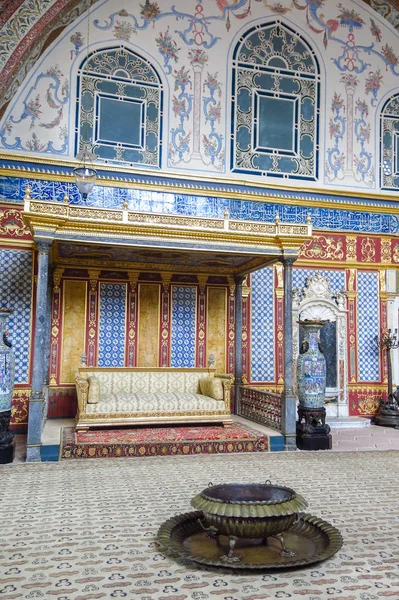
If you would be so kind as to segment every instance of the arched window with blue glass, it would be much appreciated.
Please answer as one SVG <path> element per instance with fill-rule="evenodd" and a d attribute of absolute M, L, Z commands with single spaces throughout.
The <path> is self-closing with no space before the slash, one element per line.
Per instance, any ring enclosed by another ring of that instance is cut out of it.
<path fill-rule="evenodd" d="M 278 21 L 255 26 L 242 35 L 234 50 L 233 57 L 232 121 L 231 142 L 231 171 L 237 173 L 307 180 L 318 180 L 320 97 L 320 69 L 316 55 L 310 46 L 296 31 Z"/>
<path fill-rule="evenodd" d="M 78 73 L 76 99 L 77 103 L 75 148 L 76 152 L 89 147 L 100 162 L 124 164 L 141 167 L 161 168 L 161 147 L 163 88 L 161 79 L 152 64 L 146 59 L 129 49 L 120 46 L 94 52 L 81 63 Z"/>
<path fill-rule="evenodd" d="M 399 186 L 399 92 L 388 99 L 383 106 L 381 113 L 380 131 L 381 151 L 381 161 L 380 159 L 381 171 L 380 175 L 381 181 L 381 189 L 390 190 L 398 190 Z"/>

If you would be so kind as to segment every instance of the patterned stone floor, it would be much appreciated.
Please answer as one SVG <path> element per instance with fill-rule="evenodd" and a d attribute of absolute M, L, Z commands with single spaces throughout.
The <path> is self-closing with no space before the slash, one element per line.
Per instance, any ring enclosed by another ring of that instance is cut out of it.
<path fill-rule="evenodd" d="M 399 600 L 399 451 L 336 452 L 243 454 L 212 456 L 165 457 L 9 465 L 0 467 L 0 600 L 38 598 L 60 600 L 131 598 L 139 600 L 256 600 L 273 599 L 314 600 Z M 156 534 L 161 523 L 172 516 L 190 510 L 190 499 L 210 482 L 266 481 L 293 487 L 309 501 L 309 512 L 335 524 L 344 536 L 344 547 L 328 561 L 295 571 L 248 574 L 211 570 L 173 562 L 158 545 Z"/>

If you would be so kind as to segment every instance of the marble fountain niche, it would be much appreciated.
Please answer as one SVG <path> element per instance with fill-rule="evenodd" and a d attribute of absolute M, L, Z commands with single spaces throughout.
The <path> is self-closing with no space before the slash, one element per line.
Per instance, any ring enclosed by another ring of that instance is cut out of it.
<path fill-rule="evenodd" d="M 304 288 L 294 288 L 293 293 L 293 341 L 294 373 L 296 369 L 296 360 L 303 340 L 304 332 L 298 321 L 312 320 L 328 321 L 320 331 L 320 342 L 326 361 L 326 397 L 325 401 L 326 417 L 345 417 L 349 416 L 348 403 L 347 355 L 346 343 L 347 337 L 347 325 L 346 292 L 342 290 L 332 290 L 330 280 L 327 276 L 317 274 L 307 277 Z"/>

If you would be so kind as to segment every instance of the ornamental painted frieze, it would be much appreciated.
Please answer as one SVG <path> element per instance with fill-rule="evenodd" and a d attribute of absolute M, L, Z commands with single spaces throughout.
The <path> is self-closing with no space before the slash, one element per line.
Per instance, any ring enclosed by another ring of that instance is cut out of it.
<path fill-rule="evenodd" d="M 16 209 L 4 209 L 6 210 L 0 208 L 0 235 L 5 237 L 14 238 L 27 238 L 32 239 L 31 233 L 28 227 L 26 227 L 22 220 L 20 211 Z"/>
<path fill-rule="evenodd" d="M 327 260 L 338 261 L 345 260 L 345 238 L 341 237 L 331 237 L 317 235 L 303 245 L 300 250 L 299 255 L 300 258 L 310 258 L 318 260 Z"/>

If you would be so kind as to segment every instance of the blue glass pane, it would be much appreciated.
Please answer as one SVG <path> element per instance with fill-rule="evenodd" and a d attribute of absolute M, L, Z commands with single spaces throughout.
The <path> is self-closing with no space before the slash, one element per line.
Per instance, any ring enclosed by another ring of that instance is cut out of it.
<path fill-rule="evenodd" d="M 306 157 L 309 158 L 312 154 L 314 150 L 313 142 L 312 138 L 308 135 L 304 135 L 301 139 L 300 144 L 301 154 Z"/>
<path fill-rule="evenodd" d="M 248 112 L 250 109 L 252 105 L 252 97 L 248 89 L 244 88 L 243 88 L 239 91 L 237 101 L 240 112 Z"/>
<path fill-rule="evenodd" d="M 121 101 L 108 98 L 101 98 L 99 119 L 100 125 L 100 132 L 99 136 L 101 140 L 132 145 L 141 145 L 141 123 L 142 103 Z"/>
<path fill-rule="evenodd" d="M 294 151 L 294 103 L 292 100 L 263 96 L 259 96 L 258 121 L 258 147 Z"/>
<path fill-rule="evenodd" d="M 241 150 L 249 149 L 251 145 L 251 137 L 250 132 L 247 127 L 241 126 L 237 131 L 237 139 L 238 145 Z"/>
<path fill-rule="evenodd" d="M 314 102 L 308 97 L 306 97 L 302 99 L 301 106 L 301 112 L 303 119 L 307 120 L 311 120 L 314 116 Z"/>

